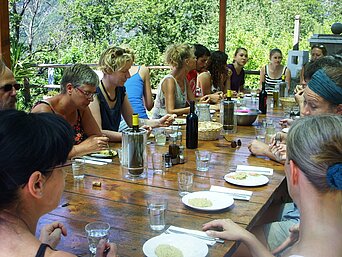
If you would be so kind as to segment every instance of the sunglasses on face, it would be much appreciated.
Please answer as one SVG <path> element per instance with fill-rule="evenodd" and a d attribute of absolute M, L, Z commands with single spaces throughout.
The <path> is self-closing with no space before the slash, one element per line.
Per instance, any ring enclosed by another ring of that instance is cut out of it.
<path fill-rule="evenodd" d="M 20 88 L 20 84 L 15 83 L 17 84 L 7 84 L 1 87 L 0 88 L 1 89 L 2 89 L 6 92 L 10 91 L 14 88 L 13 87 L 17 90 L 21 89 Z"/>

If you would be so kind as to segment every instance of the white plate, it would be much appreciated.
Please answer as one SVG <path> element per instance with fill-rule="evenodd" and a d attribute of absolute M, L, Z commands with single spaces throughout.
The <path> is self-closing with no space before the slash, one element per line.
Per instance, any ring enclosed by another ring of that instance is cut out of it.
<path fill-rule="evenodd" d="M 152 238 L 145 242 L 143 246 L 143 250 L 144 254 L 148 257 L 157 257 L 155 250 L 158 245 L 163 244 L 167 244 L 175 247 L 182 251 L 184 257 L 205 257 L 208 253 L 208 246 L 201 240 L 190 236 L 184 235 L 167 234 L 163 234 Z"/>
<path fill-rule="evenodd" d="M 216 111 L 212 109 L 210 109 L 210 114 L 214 114 Z"/>
<path fill-rule="evenodd" d="M 266 176 L 258 174 L 256 174 L 246 173 L 247 177 L 243 179 L 234 179 L 234 177 L 233 176 L 240 172 L 232 172 L 225 175 L 224 178 L 226 181 L 232 184 L 242 186 L 259 186 L 267 184 L 269 181 L 269 180 Z"/>
<path fill-rule="evenodd" d="M 178 125 L 185 125 L 186 123 L 186 119 L 184 119 L 176 118 L 175 121 L 174 126 L 176 122 Z"/>
<path fill-rule="evenodd" d="M 196 192 L 190 193 L 182 197 L 182 202 L 186 205 L 192 208 L 200 210 L 211 211 L 215 211 L 224 209 L 229 207 L 234 203 L 234 199 L 229 195 L 227 194 L 217 192 L 205 191 L 200 191 Z M 193 199 L 194 198 L 205 198 L 211 201 L 213 205 L 209 207 L 199 207 L 193 206 L 189 203 L 189 199 Z"/>

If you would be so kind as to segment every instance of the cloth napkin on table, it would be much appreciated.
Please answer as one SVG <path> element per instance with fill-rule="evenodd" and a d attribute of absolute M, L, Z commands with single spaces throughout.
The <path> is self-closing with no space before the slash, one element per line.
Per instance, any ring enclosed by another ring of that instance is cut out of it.
<path fill-rule="evenodd" d="M 188 233 L 187 235 L 191 236 L 191 234 L 199 235 L 200 236 L 209 237 L 205 232 L 196 230 L 187 229 L 179 227 L 173 226 L 172 225 L 163 233 L 166 234 L 179 234 L 177 233 L 171 232 L 170 229 L 173 230 L 182 232 L 187 233 Z M 196 238 L 203 241 L 204 242 L 208 245 L 212 246 L 213 245 L 216 243 L 214 240 L 209 240 L 201 239 L 197 237 L 194 238 Z"/>
<path fill-rule="evenodd" d="M 241 165 L 237 165 L 236 172 L 256 173 L 264 175 L 273 175 L 273 169 L 271 168 L 261 167 L 257 166 Z"/>
<path fill-rule="evenodd" d="M 225 187 L 211 185 L 210 191 L 224 193 L 226 193 L 230 195 L 235 199 L 240 200 L 244 200 L 249 201 L 253 193 L 252 191 L 246 190 L 242 190 L 229 188 Z"/>

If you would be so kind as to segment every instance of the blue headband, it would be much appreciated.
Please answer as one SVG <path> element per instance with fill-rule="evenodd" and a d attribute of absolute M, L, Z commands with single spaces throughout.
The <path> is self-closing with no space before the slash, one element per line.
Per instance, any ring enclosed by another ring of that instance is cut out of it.
<path fill-rule="evenodd" d="M 312 77 L 308 84 L 308 87 L 314 92 L 323 98 L 327 101 L 336 105 L 341 104 L 342 104 L 342 88 L 336 85 L 336 83 L 328 77 L 326 73 L 321 69 L 317 71 L 316 71 Z"/>
<path fill-rule="evenodd" d="M 335 189 L 342 190 L 342 163 L 338 163 L 329 167 L 327 171 L 327 180 L 329 187 Z"/>

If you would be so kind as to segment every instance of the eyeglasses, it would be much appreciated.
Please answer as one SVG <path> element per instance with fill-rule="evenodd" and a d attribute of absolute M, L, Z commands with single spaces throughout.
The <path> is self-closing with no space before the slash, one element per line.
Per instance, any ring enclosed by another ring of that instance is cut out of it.
<path fill-rule="evenodd" d="M 96 95 L 96 93 L 93 93 L 87 92 L 78 87 L 75 88 L 80 91 L 85 97 L 86 95 L 86 98 L 91 99 L 95 96 L 93 95 Z"/>
<path fill-rule="evenodd" d="M 20 84 L 16 83 L 14 84 L 7 84 L 1 87 L 0 88 L 1 89 L 5 90 L 4 91 L 4 92 L 8 92 L 12 90 L 13 88 L 13 87 L 17 90 L 21 89 L 20 88 Z"/>
<path fill-rule="evenodd" d="M 327 48 L 325 46 L 321 44 L 322 45 L 315 44 L 317 45 L 313 45 L 311 48 L 311 49 L 316 48 L 323 49 Z"/>

